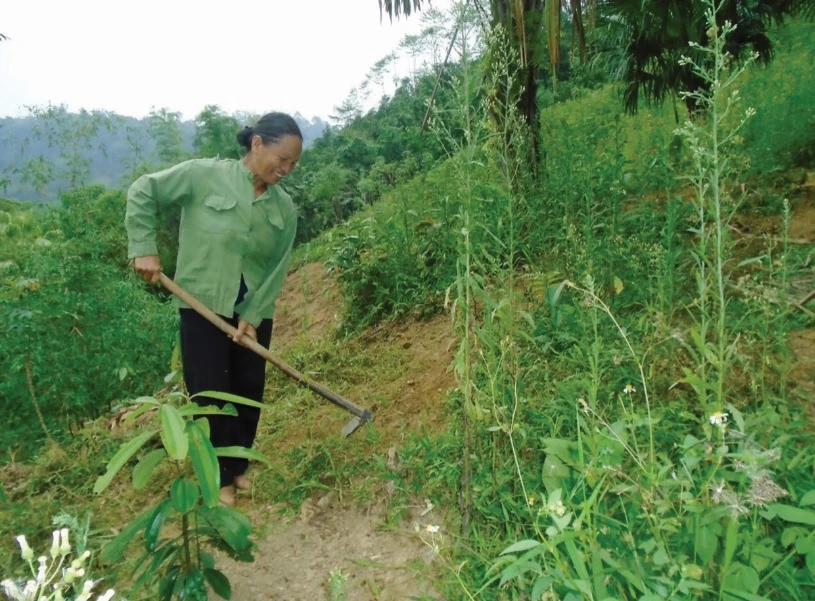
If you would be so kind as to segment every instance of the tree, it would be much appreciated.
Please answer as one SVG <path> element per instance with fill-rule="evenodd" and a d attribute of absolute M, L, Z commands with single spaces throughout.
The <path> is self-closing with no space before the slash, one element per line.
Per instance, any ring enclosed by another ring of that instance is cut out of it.
<path fill-rule="evenodd" d="M 692 0 L 607 0 L 599 7 L 605 20 L 605 45 L 607 53 L 618 53 L 617 62 L 625 84 L 624 105 L 627 113 L 636 114 L 641 95 L 650 103 L 660 104 L 667 98 L 682 91 L 696 92 L 706 86 L 705 82 L 695 74 L 688 64 L 680 64 L 681 55 L 694 54 L 690 44 L 707 45 L 709 36 L 702 3 Z M 750 53 L 756 52 L 761 63 L 768 64 L 772 59 L 773 49 L 767 28 L 774 23 L 782 23 L 785 17 L 798 14 L 815 15 L 815 0 L 722 0 L 717 16 L 717 23 L 732 22 L 737 28 L 728 40 L 726 51 L 737 64 Z M 695 112 L 697 108 L 693 98 L 685 98 L 688 111 Z"/>
<path fill-rule="evenodd" d="M 151 110 L 148 118 L 150 135 L 154 142 L 160 163 L 165 168 L 186 158 L 181 127 L 181 114 L 177 112 L 172 112 L 165 108 Z"/>
<path fill-rule="evenodd" d="M 418 12 L 422 9 L 423 0 L 379 0 L 380 18 L 382 19 L 385 13 L 387 13 L 391 22 L 395 16 L 398 20 L 402 14 L 406 17 L 411 16 L 411 12 Z"/>
<path fill-rule="evenodd" d="M 515 95 L 511 89 L 501 91 L 507 98 L 518 96 L 517 106 L 529 129 L 531 144 L 529 160 L 532 172 L 536 174 L 539 154 L 539 119 L 537 99 L 538 75 L 542 60 L 542 41 L 541 36 L 544 20 L 543 8 L 546 2 L 549 9 L 548 13 L 557 17 L 550 19 L 550 62 L 557 65 L 559 56 L 560 0 L 491 0 L 492 27 L 502 26 L 507 32 L 520 60 L 517 84 L 521 87 L 521 94 Z M 385 10 L 391 19 L 400 14 L 410 15 L 410 10 L 421 10 L 421 0 L 405 1 L 380 0 L 380 11 Z M 503 106 L 505 99 L 498 98 L 498 104 Z M 475 0 L 476 7 L 480 9 L 479 1 Z M 499 122 L 499 129 L 503 126 Z"/>
<path fill-rule="evenodd" d="M 241 157 L 242 151 L 235 136 L 240 128 L 240 122 L 234 117 L 226 114 L 216 105 L 207 105 L 196 117 L 195 121 L 196 129 L 194 142 L 196 153 L 200 156 L 208 158 L 216 157 L 237 159 Z"/>

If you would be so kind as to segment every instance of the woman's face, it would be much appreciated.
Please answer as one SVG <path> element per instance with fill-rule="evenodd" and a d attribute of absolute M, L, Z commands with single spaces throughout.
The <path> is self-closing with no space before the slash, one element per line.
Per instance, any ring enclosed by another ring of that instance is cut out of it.
<path fill-rule="evenodd" d="M 268 185 L 274 185 L 293 170 L 300 157 L 302 150 L 302 141 L 298 136 L 286 134 L 276 142 L 271 142 L 267 144 L 263 144 L 261 137 L 257 135 L 252 139 L 252 156 L 251 169 L 253 173 Z"/>

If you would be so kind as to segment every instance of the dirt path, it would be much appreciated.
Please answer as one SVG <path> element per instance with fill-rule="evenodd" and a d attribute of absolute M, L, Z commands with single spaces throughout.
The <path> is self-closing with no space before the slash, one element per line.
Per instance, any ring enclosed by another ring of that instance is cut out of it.
<path fill-rule="evenodd" d="M 417 532 L 407 526 L 383 531 L 384 515 L 377 511 L 367 512 L 357 509 L 342 509 L 330 499 L 305 507 L 299 519 L 273 524 L 266 535 L 259 541 L 254 563 L 236 563 L 224 557 L 216 558 L 219 566 L 230 578 L 233 588 L 232 601 L 257 601 L 266 599 L 292 601 L 333 601 L 341 599 L 367 601 L 442 600 L 430 581 L 436 557 L 432 548 L 424 543 Z M 341 590 L 345 597 L 331 595 L 329 585 L 333 573 L 340 574 L 344 580 Z M 423 533 L 431 544 L 429 534 Z"/>
<path fill-rule="evenodd" d="M 804 400 L 810 400 L 810 406 L 815 405 L 815 371 L 815 329 L 810 328 L 790 333 L 789 346 L 793 355 L 794 367 L 790 375 L 792 383 L 797 394 Z M 810 173 L 802 186 L 804 193 L 793 208 L 790 237 L 811 244 L 810 248 L 815 248 L 815 174 Z M 809 277 L 802 293 L 807 294 L 815 288 L 815 277 Z M 810 265 L 811 273 L 815 275 L 815 265 Z M 815 261 L 815 254 L 812 254 L 810 260 Z M 815 406 L 811 410 L 815 416 Z M 811 309 L 812 303 L 807 305 Z"/>
<path fill-rule="evenodd" d="M 387 522 L 384 505 L 366 508 L 340 504 L 333 492 L 323 497 L 306 500 L 297 518 L 280 517 L 276 506 L 263 507 L 244 496 L 239 499 L 239 506 L 262 531 L 254 537 L 258 545 L 254 563 L 237 563 L 224 556 L 215 557 L 219 568 L 232 580 L 234 601 L 282 600 L 289 601 L 367 601 L 442 600 L 442 596 L 432 587 L 433 574 L 438 572 L 437 557 L 431 546 L 442 534 L 428 534 L 426 527 L 442 522 L 435 510 L 426 512 L 420 506 L 407 510 L 407 519 L 396 525 Z M 396 368 L 377 378 L 376 396 L 371 399 L 371 381 L 354 382 L 345 392 L 350 399 L 366 398 L 372 401 L 379 441 L 370 451 L 384 454 L 408 432 L 423 427 L 433 431 L 444 427 L 443 397 L 455 381 L 448 368 L 452 359 L 452 334 L 446 316 L 427 321 L 387 324 L 365 334 L 359 341 L 361 352 L 375 362 L 397 348 Z M 321 264 L 307 264 L 289 275 L 277 309 L 273 337 L 273 351 L 281 353 L 295 344 L 316 344 L 331 337 L 338 322 L 342 299 L 334 279 Z M 306 437 L 336 435 L 337 423 L 346 419 L 328 403 L 315 406 L 308 426 L 295 422 L 281 425 L 286 431 L 279 444 L 302 444 Z M 345 577 L 341 596 L 331 596 L 328 585 L 334 570 Z"/>

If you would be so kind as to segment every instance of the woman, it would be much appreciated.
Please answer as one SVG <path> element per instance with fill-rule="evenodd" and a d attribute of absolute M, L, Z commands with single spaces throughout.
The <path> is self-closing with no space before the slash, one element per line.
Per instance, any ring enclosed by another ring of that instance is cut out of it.
<path fill-rule="evenodd" d="M 182 207 L 175 281 L 238 329 L 232 340 L 177 298 L 173 300 L 180 312 L 181 347 L 184 379 L 190 395 L 207 390 L 227 392 L 261 402 L 265 384 L 265 360 L 236 342 L 244 335 L 270 347 L 274 310 L 285 277 L 296 230 L 296 211 L 289 195 L 276 185 L 294 168 L 302 152 L 302 134 L 295 120 L 283 113 L 270 113 L 237 134 L 238 141 L 247 150 L 242 160 L 194 159 L 137 179 L 128 190 L 125 224 L 128 236 L 128 257 L 134 260 L 134 268 L 146 281 L 157 282 L 161 267 L 156 246 L 156 212 L 158 206 L 179 202 Z M 216 447 L 239 446 L 250 448 L 255 438 L 260 412 L 255 408 L 237 404 L 238 416 L 209 416 L 212 444 Z M 251 483 L 245 474 L 249 461 L 235 458 L 219 458 L 222 503 L 234 504 L 236 489 L 250 489 Z M 202 397 L 199 402 L 224 406 L 222 401 Z"/>

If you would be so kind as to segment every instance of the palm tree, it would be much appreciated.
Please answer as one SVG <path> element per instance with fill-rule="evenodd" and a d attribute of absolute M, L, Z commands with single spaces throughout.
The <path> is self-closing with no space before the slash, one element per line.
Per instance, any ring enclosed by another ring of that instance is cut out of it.
<path fill-rule="evenodd" d="M 539 153 L 539 124 L 537 99 L 538 75 L 543 58 L 535 50 L 541 46 L 544 20 L 544 6 L 548 5 L 549 21 L 558 25 L 549 27 L 549 38 L 550 62 L 556 65 L 559 59 L 560 0 L 490 0 L 493 27 L 501 25 L 508 33 L 520 59 L 520 71 L 518 85 L 522 88 L 517 107 L 530 128 L 530 134 L 533 142 L 530 159 L 535 167 Z M 388 14 L 390 19 L 403 15 L 408 16 L 413 11 L 422 10 L 422 0 L 379 0 L 380 11 Z M 472 0 L 481 14 L 485 12 L 480 0 Z M 557 19 L 553 21 L 550 15 L 556 15 Z"/>
<path fill-rule="evenodd" d="M 398 20 L 401 15 L 408 17 L 414 12 L 420 11 L 424 0 L 379 0 L 380 16 L 381 20 L 386 12 L 391 22 L 395 16 Z"/>
<path fill-rule="evenodd" d="M 616 55 L 617 70 L 625 84 L 624 105 L 627 112 L 636 114 L 641 95 L 650 103 L 659 104 L 681 91 L 697 91 L 705 87 L 705 82 L 694 73 L 689 65 L 679 65 L 680 56 L 693 52 L 688 43 L 707 44 L 708 36 L 703 4 L 697 0 L 604 0 L 598 7 L 604 20 L 606 55 Z M 781 23 L 786 16 L 801 14 L 808 16 L 815 15 L 815 0 L 722 0 L 717 16 L 718 22 L 729 21 L 737 26 L 724 48 L 738 64 L 748 53 L 757 52 L 760 62 L 767 64 L 772 60 L 773 50 L 767 28 L 774 23 Z M 691 98 L 686 100 L 688 111 L 695 112 L 697 107 Z"/>

